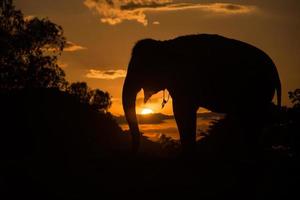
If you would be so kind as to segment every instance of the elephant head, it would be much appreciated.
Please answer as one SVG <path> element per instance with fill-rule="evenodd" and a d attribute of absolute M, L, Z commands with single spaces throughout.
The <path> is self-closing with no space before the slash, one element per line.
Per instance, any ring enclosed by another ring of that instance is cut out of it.
<path fill-rule="evenodd" d="M 159 59 L 159 52 L 161 48 L 160 42 L 153 40 L 149 39 L 145 39 L 138 42 L 133 49 L 131 59 L 128 66 L 127 75 L 123 87 L 122 97 L 123 107 L 126 119 L 127 120 L 132 137 L 133 143 L 133 150 L 135 151 L 139 148 L 140 134 L 137 120 L 136 111 L 136 97 L 138 92 L 143 88 L 144 94 L 144 102 L 146 103 L 150 98 L 154 94 L 166 88 L 164 82 L 163 62 Z M 155 57 L 155 60 L 150 58 Z"/>

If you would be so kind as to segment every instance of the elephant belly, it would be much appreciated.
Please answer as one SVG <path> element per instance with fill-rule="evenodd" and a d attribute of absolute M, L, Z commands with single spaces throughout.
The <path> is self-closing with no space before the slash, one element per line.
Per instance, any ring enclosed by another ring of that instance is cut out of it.
<path fill-rule="evenodd" d="M 198 107 L 202 107 L 207 109 L 213 112 L 222 113 L 226 113 L 230 112 L 232 106 L 229 106 L 228 103 L 224 103 L 227 101 L 219 99 L 212 98 L 214 99 L 205 98 L 205 100 L 204 101 L 201 97 L 198 103 Z"/>
<path fill-rule="evenodd" d="M 224 113 L 239 112 L 244 111 L 242 110 L 256 109 L 262 106 L 271 101 L 274 94 L 274 88 L 271 83 L 266 80 L 265 81 L 257 79 L 255 83 L 251 80 L 239 80 L 241 79 L 235 80 L 233 76 L 231 80 L 222 80 L 217 84 L 211 83 L 206 86 L 208 87 L 199 87 L 198 95 L 197 98 L 198 106 L 206 108 L 214 112 Z"/>

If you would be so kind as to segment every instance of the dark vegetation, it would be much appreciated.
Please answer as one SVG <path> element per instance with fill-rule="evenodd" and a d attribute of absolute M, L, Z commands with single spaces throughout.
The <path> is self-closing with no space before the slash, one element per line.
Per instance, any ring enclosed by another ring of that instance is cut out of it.
<path fill-rule="evenodd" d="M 242 153 L 239 141 L 239 129 L 227 118 L 213 124 L 205 134 L 205 138 L 198 141 L 196 153 L 190 157 L 182 157 L 179 143 L 163 135 L 157 144 L 142 137 L 141 151 L 136 155 L 131 154 L 131 141 L 130 134 L 122 131 L 111 114 L 102 112 L 96 111 L 89 105 L 80 103 L 77 98 L 55 89 L 36 89 L 30 90 L 12 91 L 1 93 L 1 132 L 0 139 L 1 165 L 1 195 L 15 197 L 34 197 L 39 198 L 45 195 L 54 198 L 62 197 L 69 198 L 83 198 L 102 197 L 107 194 L 111 197 L 136 195 L 149 197 L 159 195 L 165 195 L 170 197 L 179 195 L 205 197 L 225 197 L 250 199 L 275 197 L 284 199 L 297 193 L 299 173 L 299 110 L 294 108 L 283 109 L 274 116 L 281 116 L 280 123 L 274 122 L 267 126 L 262 137 L 264 148 L 259 159 L 255 160 L 248 160 Z M 249 194 L 245 198 L 244 193 Z"/>
<path fill-rule="evenodd" d="M 0 90 L 0 195 L 1 199 L 29 198 L 50 199 L 64 198 L 69 199 L 84 199 L 95 198 L 112 199 L 118 197 L 135 199 L 183 197 L 187 199 L 193 198 L 204 199 L 216 197 L 220 199 L 282 199 L 299 198 L 298 190 L 299 180 L 299 132 L 300 128 L 299 89 L 289 93 L 294 106 L 290 108 L 282 108 L 272 107 L 272 117 L 265 128 L 261 138 L 263 148 L 259 157 L 251 160 L 244 156 L 239 138 L 240 128 L 229 117 L 214 123 L 208 131 L 204 133 L 205 138 L 197 142 L 197 151 L 189 157 L 181 155 L 179 143 L 163 135 L 158 143 L 152 142 L 143 137 L 140 153 L 133 155 L 131 151 L 131 139 L 129 134 L 121 130 L 113 116 L 107 111 L 111 103 L 109 94 L 100 90 L 92 90 L 84 83 L 67 83 L 63 71 L 57 64 L 57 57 L 63 49 L 65 42 L 61 28 L 48 20 L 35 18 L 29 21 L 25 21 L 21 12 L 14 9 L 9 1 L 0 1 L 0 49 L 0 67 L 1 73 Z M 56 54 L 44 50 L 45 46 L 55 50 Z"/>

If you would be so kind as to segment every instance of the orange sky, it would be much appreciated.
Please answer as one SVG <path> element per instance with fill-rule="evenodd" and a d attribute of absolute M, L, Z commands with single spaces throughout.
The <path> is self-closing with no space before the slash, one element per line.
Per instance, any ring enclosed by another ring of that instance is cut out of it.
<path fill-rule="evenodd" d="M 122 114 L 121 103 L 121 91 L 128 62 L 130 58 L 131 49 L 135 42 L 142 38 L 169 39 L 181 35 L 200 33 L 214 33 L 241 40 L 252 44 L 264 50 L 273 60 L 277 66 L 282 81 L 283 97 L 283 105 L 289 105 L 287 92 L 300 87 L 300 36 L 300 0 L 237 0 L 233 1 L 193 0 L 186 1 L 174 0 L 53 0 L 15 0 L 16 6 L 23 11 L 26 16 L 47 17 L 64 28 L 65 34 L 69 43 L 60 60 L 61 65 L 67 73 L 67 78 L 71 81 L 85 81 L 93 88 L 98 88 L 110 92 L 113 98 L 113 104 L 111 111 L 115 114 Z M 161 109 L 162 93 L 155 96 L 146 107 L 152 108 L 155 112 L 172 113 L 171 100 L 162 111 Z M 143 106 L 138 99 L 138 112 Z"/>

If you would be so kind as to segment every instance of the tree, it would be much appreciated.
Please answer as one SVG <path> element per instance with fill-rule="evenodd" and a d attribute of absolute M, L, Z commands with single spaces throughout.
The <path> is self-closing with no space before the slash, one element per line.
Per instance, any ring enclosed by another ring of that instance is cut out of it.
<path fill-rule="evenodd" d="M 72 95 L 76 97 L 82 103 L 90 104 L 89 103 L 92 96 L 92 93 L 88 86 L 86 82 L 75 82 L 73 83 L 67 87 L 67 92 Z"/>
<path fill-rule="evenodd" d="M 112 104 L 111 98 L 108 92 L 105 92 L 101 90 L 97 89 L 93 90 L 92 91 L 92 96 L 90 100 L 90 103 L 93 108 L 99 111 L 103 111 L 105 112 L 109 109 Z"/>
<path fill-rule="evenodd" d="M 0 3 L 0 83 L 0 90 L 30 88 L 47 88 L 54 87 L 62 89 L 66 86 L 65 74 L 63 70 L 58 66 L 57 61 L 58 57 L 61 53 L 66 43 L 66 39 L 63 35 L 63 29 L 59 26 L 46 19 L 39 19 L 35 17 L 31 19 L 26 19 L 20 10 L 16 10 L 12 3 L 12 0 L 1 0 Z"/>
<path fill-rule="evenodd" d="M 82 103 L 91 105 L 93 109 L 97 110 L 98 111 L 105 112 L 109 109 L 112 104 L 111 98 L 110 94 L 99 89 L 97 89 L 91 90 L 88 86 L 86 82 L 74 82 L 67 87 L 66 92 L 74 96 Z"/>
<path fill-rule="evenodd" d="M 289 98 L 293 104 L 293 107 L 296 108 L 300 108 L 300 89 L 295 89 L 297 90 L 291 91 L 287 94 L 289 94 Z"/>

